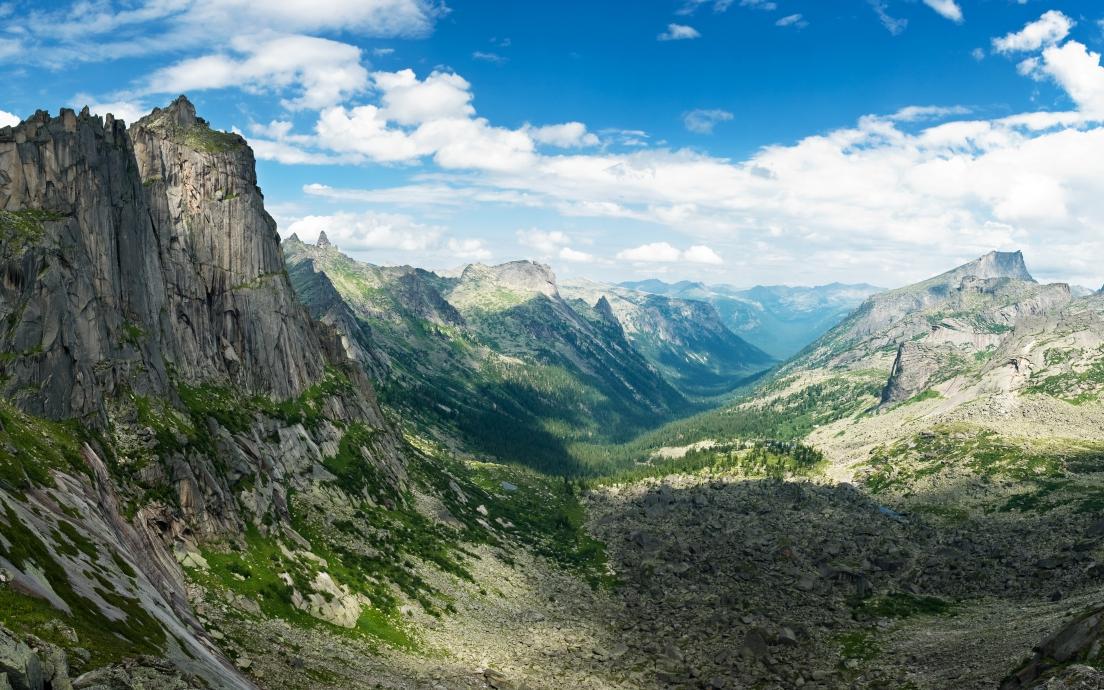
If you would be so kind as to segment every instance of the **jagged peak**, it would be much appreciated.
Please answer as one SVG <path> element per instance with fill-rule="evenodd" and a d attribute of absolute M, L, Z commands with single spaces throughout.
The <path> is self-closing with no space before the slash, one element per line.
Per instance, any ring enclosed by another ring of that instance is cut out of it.
<path fill-rule="evenodd" d="M 185 130 L 199 124 L 206 124 L 204 120 L 197 117 L 195 107 L 186 96 L 180 95 L 165 108 L 155 108 L 149 114 L 138 120 L 135 124 L 147 127 L 154 127 L 159 126 Z"/>
<path fill-rule="evenodd" d="M 981 279 L 1000 278 L 1007 278 L 1032 282 L 1036 282 L 1027 269 L 1022 252 L 1018 250 L 1011 252 L 992 251 L 975 260 L 955 269 L 951 273 L 958 278 L 972 277 Z"/>
<path fill-rule="evenodd" d="M 501 286 L 524 292 L 537 292 L 550 296 L 558 294 L 557 279 L 550 266 L 528 260 L 518 260 L 496 265 L 472 264 L 466 267 L 460 280 L 490 279 Z"/>
<path fill-rule="evenodd" d="M 301 239 L 298 237 L 297 233 L 293 233 L 284 240 L 285 243 L 302 243 Z"/>
<path fill-rule="evenodd" d="M 315 246 L 319 248 L 327 248 L 332 246 L 324 230 L 319 233 L 317 240 L 316 239 Z"/>

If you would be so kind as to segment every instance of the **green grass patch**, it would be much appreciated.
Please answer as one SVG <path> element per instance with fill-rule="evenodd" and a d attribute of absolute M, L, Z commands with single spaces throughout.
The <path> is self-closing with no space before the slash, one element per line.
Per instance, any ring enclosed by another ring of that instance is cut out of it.
<path fill-rule="evenodd" d="M 839 656 L 844 660 L 871 661 L 881 653 L 880 645 L 873 633 L 863 630 L 858 630 L 845 633 L 839 636 Z"/>
<path fill-rule="evenodd" d="M 54 422 L 27 415 L 6 401 L 0 401 L 0 485 L 21 495 L 27 489 L 33 486 L 47 486 L 51 483 L 50 470 L 58 470 L 78 474 L 90 472 L 81 455 L 82 433 L 75 422 Z"/>
<path fill-rule="evenodd" d="M 953 614 L 955 608 L 954 604 L 938 597 L 916 595 L 904 592 L 892 592 L 885 595 L 865 600 L 854 609 L 856 614 L 872 618 L 892 618 L 901 619 L 919 615 L 940 616 Z"/>

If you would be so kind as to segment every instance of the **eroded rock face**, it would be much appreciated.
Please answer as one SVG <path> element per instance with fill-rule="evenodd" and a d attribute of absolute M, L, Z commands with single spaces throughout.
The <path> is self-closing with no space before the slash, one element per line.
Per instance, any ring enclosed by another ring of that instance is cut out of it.
<path fill-rule="evenodd" d="M 372 431 L 360 450 L 361 460 L 376 465 L 385 481 L 399 486 L 407 479 L 398 440 L 384 420 L 367 377 L 350 359 L 335 331 L 312 320 L 292 292 L 275 228 L 256 183 L 253 154 L 240 136 L 212 131 L 183 97 L 126 129 L 121 122 L 66 110 L 54 119 L 42 111 L 14 128 L 0 128 L 0 317 L 3 321 L 0 395 L 36 418 L 77 419 L 101 440 L 80 446 L 79 470 L 53 468 L 48 485 L 18 492 L 0 485 L 0 532 L 18 527 L 55 557 L 53 563 L 0 549 L 0 567 L 18 590 L 68 612 L 75 606 L 95 606 L 111 618 L 119 615 L 95 590 L 109 580 L 116 594 L 147 615 L 180 646 L 165 649 L 172 663 L 218 687 L 252 687 L 207 640 L 187 601 L 183 575 L 173 553 L 191 554 L 203 541 L 240 538 L 247 524 L 278 529 L 289 521 L 289 494 L 327 478 L 320 465 L 335 454 L 348 426 Z M 184 403 L 185 388 L 234 400 L 301 401 L 311 389 L 311 424 L 261 405 L 233 412 L 234 420 Z M 66 521 L 96 555 L 69 554 L 56 535 L 63 519 L 59 504 L 82 516 Z M 151 426 L 177 419 L 186 425 L 158 435 Z M 122 558 L 137 574 L 122 578 L 117 558 Z M 49 564 L 53 582 L 40 574 Z"/>
<path fill-rule="evenodd" d="M 196 382 L 220 378 L 253 392 L 284 398 L 296 395 L 322 376 L 319 338 L 286 279 L 274 221 L 265 211 L 256 181 L 253 154 L 240 137 L 211 131 L 184 98 L 124 129 L 122 122 L 65 111 L 55 119 L 41 112 L 13 129 L 0 130 L 0 207 L 4 214 L 0 312 L 9 322 L 0 346 L 16 356 L 3 363 L 3 392 L 30 413 L 53 418 L 104 418 L 102 400 L 124 387 L 145 394 L 165 395 L 170 391 L 169 368 L 181 381 Z"/>
<path fill-rule="evenodd" d="M 172 360 L 179 373 L 189 380 L 207 380 L 214 370 L 251 390 L 286 398 L 298 394 L 322 376 L 321 346 L 287 279 L 275 223 L 264 208 L 262 194 L 257 186 L 253 153 L 240 136 L 210 130 L 184 98 L 138 121 L 128 131 L 159 245 L 169 332 L 173 335 Z"/>
<path fill-rule="evenodd" d="M 882 393 L 882 403 L 887 404 L 906 400 L 923 391 L 931 379 L 941 366 L 941 355 L 939 351 L 914 342 L 906 342 L 899 346 L 891 374 Z"/>
<path fill-rule="evenodd" d="M 1002 690 L 1012 690 L 1023 688 L 1043 687 L 1046 680 L 1053 679 L 1054 685 L 1046 684 L 1045 687 L 1098 687 L 1104 676 L 1094 669 L 1084 669 L 1071 673 L 1067 666 L 1088 662 L 1098 666 L 1104 657 L 1104 607 L 1083 615 L 1059 630 L 1035 649 L 1033 657 L 1000 685 Z"/>

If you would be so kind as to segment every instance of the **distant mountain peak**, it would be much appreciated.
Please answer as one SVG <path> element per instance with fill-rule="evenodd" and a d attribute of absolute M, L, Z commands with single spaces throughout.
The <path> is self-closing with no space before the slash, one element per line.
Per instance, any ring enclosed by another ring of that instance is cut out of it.
<path fill-rule="evenodd" d="M 460 280 L 467 281 L 489 278 L 499 285 L 519 292 L 530 293 L 540 293 L 550 297 L 558 294 L 556 277 L 550 266 L 527 260 L 519 260 L 492 266 L 473 264 L 465 268 Z"/>
<path fill-rule="evenodd" d="M 317 239 L 315 245 L 319 248 L 326 248 L 332 246 L 325 231 L 320 231 Z"/>
<path fill-rule="evenodd" d="M 1027 269 L 1022 252 L 1020 251 L 1008 252 L 992 251 L 975 260 L 952 271 L 960 277 L 972 277 L 984 279 L 995 278 L 1007 278 L 1032 282 L 1036 282 Z"/>

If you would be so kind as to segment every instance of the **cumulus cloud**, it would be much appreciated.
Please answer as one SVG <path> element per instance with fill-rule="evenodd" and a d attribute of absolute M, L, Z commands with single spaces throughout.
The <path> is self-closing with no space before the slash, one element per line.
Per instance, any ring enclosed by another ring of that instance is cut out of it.
<path fill-rule="evenodd" d="M 484 240 L 472 238 L 456 239 L 448 239 L 447 248 L 450 254 L 456 258 L 468 261 L 487 261 L 494 255 L 485 245 Z"/>
<path fill-rule="evenodd" d="M 575 263 L 593 263 L 598 259 L 592 254 L 567 247 L 562 247 L 558 253 L 558 257 L 562 260 Z"/>
<path fill-rule="evenodd" d="M 305 241 L 314 242 L 321 232 L 325 232 L 329 240 L 343 251 L 377 263 L 397 262 L 406 263 L 413 259 L 408 255 L 415 252 L 418 262 L 437 260 L 442 263 L 460 261 L 486 261 L 494 256 L 483 239 L 450 237 L 442 227 L 422 224 L 405 214 L 387 213 L 371 211 L 361 212 L 341 212 L 329 215 L 312 215 L 288 218 L 280 233 L 285 237 L 295 234 Z"/>
<path fill-rule="evenodd" d="M 996 52 L 1004 54 L 1035 51 L 1045 46 L 1054 45 L 1067 37 L 1071 29 L 1075 26 L 1075 22 L 1060 11 L 1052 10 L 1046 12 L 1037 20 L 1026 25 L 1023 29 L 992 40 L 993 47 Z"/>
<path fill-rule="evenodd" d="M 92 114 L 103 116 L 111 114 L 117 119 L 121 119 L 127 123 L 133 123 L 150 112 L 151 108 L 139 101 L 131 100 L 126 100 L 106 102 L 99 102 L 88 94 L 79 94 L 73 98 L 73 105 L 77 110 L 87 106 Z"/>
<path fill-rule="evenodd" d="M 718 265 L 723 264 L 723 260 L 714 250 L 707 246 L 703 245 L 694 245 L 685 250 L 682 255 L 682 259 L 687 262 L 692 263 Z"/>
<path fill-rule="evenodd" d="M 542 256 L 549 256 L 557 253 L 563 248 L 571 244 L 571 240 L 563 231 L 545 231 L 535 228 L 524 230 L 520 230 L 516 233 L 518 244 L 535 250 Z"/>
<path fill-rule="evenodd" d="M 722 122 L 733 120 L 733 113 L 720 109 L 695 109 L 684 114 L 683 119 L 684 125 L 688 131 L 700 134 L 712 134 L 716 125 Z"/>
<path fill-rule="evenodd" d="M 669 23 L 666 30 L 657 36 L 657 40 L 662 41 L 670 41 L 694 39 L 699 38 L 701 34 L 691 26 L 674 23 Z"/>
<path fill-rule="evenodd" d="M 442 235 L 442 229 L 419 224 L 408 216 L 397 214 L 368 212 L 360 213 L 341 212 L 331 215 L 315 215 L 297 219 L 287 227 L 287 234 L 295 233 L 307 242 L 311 241 L 324 231 L 331 242 L 345 249 L 356 250 L 389 249 L 407 251 L 422 251 L 435 247 Z"/>
<path fill-rule="evenodd" d="M 671 263 L 680 262 L 718 265 L 723 263 L 721 257 L 710 247 L 703 245 L 694 245 L 685 250 L 681 251 L 667 242 L 655 242 L 623 250 L 617 253 L 616 259 L 641 263 Z"/>
<path fill-rule="evenodd" d="M 21 122 L 21 118 L 13 114 L 6 111 L 0 110 L 0 127 L 15 126 Z"/>
<path fill-rule="evenodd" d="M 573 242 L 572 237 L 561 231 L 546 231 L 533 228 L 517 231 L 516 236 L 517 240 L 520 245 L 536 252 L 536 256 L 541 259 L 557 258 L 563 261 L 575 263 L 594 263 L 599 259 L 594 255 L 574 248 L 570 246 Z"/>
<path fill-rule="evenodd" d="M 395 72 L 377 72 L 372 75 L 373 83 L 380 94 L 384 118 L 405 125 L 415 125 L 435 120 L 468 118 L 475 113 L 471 100 L 470 83 L 458 74 L 447 72 L 434 71 L 423 80 L 419 80 L 411 68 Z"/>
<path fill-rule="evenodd" d="M 580 122 L 569 122 L 561 124 L 537 127 L 527 126 L 525 131 L 538 143 L 564 148 L 570 148 L 596 145 L 600 142 L 596 135 L 587 131 L 586 125 Z"/>
<path fill-rule="evenodd" d="M 965 19 L 961 8 L 955 0 L 923 0 L 924 4 L 928 6 L 945 18 L 954 22 L 960 23 Z"/>
<path fill-rule="evenodd" d="M 231 41 L 228 52 L 186 59 L 156 71 L 146 81 L 142 93 L 181 93 L 190 91 L 234 87 L 250 91 L 282 93 L 291 90 L 293 96 L 283 102 L 290 108 L 321 108 L 366 90 L 368 86 L 368 72 L 361 64 L 361 50 L 355 46 L 327 39 L 298 35 L 293 35 L 258 41 L 251 37 L 237 37 Z"/>
<path fill-rule="evenodd" d="M 1061 46 L 1052 46 L 1045 49 L 1042 54 L 1042 61 L 1030 64 L 1024 72 L 1035 75 L 1044 74 L 1050 77 L 1069 94 L 1070 98 L 1077 104 L 1079 110 L 1088 117 L 1104 120 L 1104 69 L 1101 65 L 1101 56 L 1077 41 L 1069 41 Z"/>

